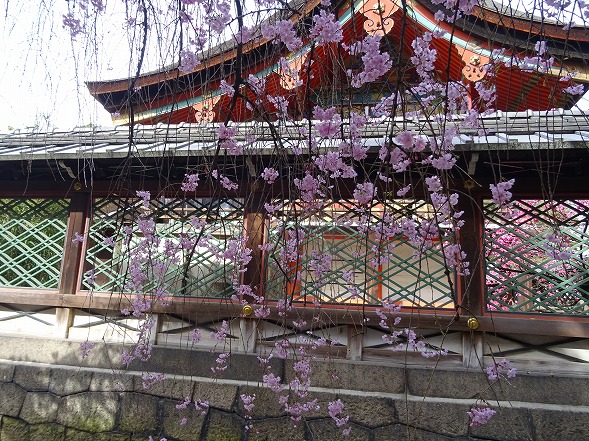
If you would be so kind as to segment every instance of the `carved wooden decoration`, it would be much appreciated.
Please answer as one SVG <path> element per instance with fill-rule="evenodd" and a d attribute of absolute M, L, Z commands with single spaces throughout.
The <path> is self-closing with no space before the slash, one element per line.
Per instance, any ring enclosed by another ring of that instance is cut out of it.
<path fill-rule="evenodd" d="M 221 96 L 220 95 L 213 97 L 205 98 L 200 102 L 192 106 L 195 112 L 194 114 L 195 122 L 199 123 L 204 122 L 213 122 L 215 118 L 216 114 L 213 109 L 219 101 Z"/>
<path fill-rule="evenodd" d="M 394 25 L 394 21 L 392 16 L 399 8 L 399 6 L 391 0 L 378 0 L 374 1 L 367 1 L 364 6 L 363 14 L 366 18 L 364 25 L 365 31 L 370 35 L 384 35 L 390 32 Z"/>
<path fill-rule="evenodd" d="M 286 66 L 283 66 L 283 68 L 279 74 L 280 76 L 279 82 L 281 87 L 287 90 L 291 90 L 301 85 L 302 81 L 300 76 L 300 72 L 302 68 L 306 65 L 307 58 L 307 54 L 298 57 L 291 60 L 287 60 Z"/>
<path fill-rule="evenodd" d="M 464 61 L 465 65 L 462 70 L 465 79 L 471 82 L 477 82 L 481 80 L 486 76 L 486 72 L 485 65 L 489 63 L 489 58 L 475 53 L 471 50 L 465 49 L 462 55 L 462 60 Z"/>

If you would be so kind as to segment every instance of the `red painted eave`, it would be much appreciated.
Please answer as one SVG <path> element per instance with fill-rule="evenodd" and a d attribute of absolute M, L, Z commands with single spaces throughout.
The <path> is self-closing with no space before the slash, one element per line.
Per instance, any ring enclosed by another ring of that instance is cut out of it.
<path fill-rule="evenodd" d="M 237 46 L 225 42 L 219 46 L 227 45 L 229 48 L 207 59 L 198 66 L 190 73 L 185 73 L 178 70 L 177 66 L 169 66 L 159 71 L 143 74 L 136 80 L 135 87 L 144 87 L 190 75 L 218 65 L 222 63 L 236 58 L 238 51 Z M 122 79 L 88 82 L 86 84 L 92 96 L 106 93 L 121 92 L 128 90 L 130 82 L 130 78 Z M 303 19 L 315 8 L 319 5 L 321 0 L 311 0 L 305 4 L 305 8 L 298 14 L 293 14 L 290 20 L 297 21 Z M 259 37 L 254 41 L 244 44 L 242 49 L 243 55 L 268 43 L 270 41 Z M 219 47 L 210 50 L 219 52 Z"/>

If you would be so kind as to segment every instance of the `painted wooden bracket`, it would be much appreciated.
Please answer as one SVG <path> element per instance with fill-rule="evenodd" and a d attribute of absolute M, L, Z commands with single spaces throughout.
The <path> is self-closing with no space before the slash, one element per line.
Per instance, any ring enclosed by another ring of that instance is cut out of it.
<path fill-rule="evenodd" d="M 192 106 L 195 112 L 194 114 L 195 122 L 199 123 L 206 122 L 213 122 L 215 118 L 216 114 L 213 109 L 220 100 L 221 95 L 212 97 L 205 98 L 200 102 Z"/>
<path fill-rule="evenodd" d="M 280 78 L 279 81 L 282 88 L 287 90 L 291 90 L 301 85 L 302 81 L 300 75 L 300 71 L 305 65 L 307 61 L 307 55 L 309 54 L 305 54 L 289 60 L 282 66 L 283 68 L 279 74 Z"/>
<path fill-rule="evenodd" d="M 362 12 L 366 19 L 364 23 L 364 30 L 370 35 L 380 35 L 382 36 L 390 32 L 394 25 L 394 21 L 392 15 L 400 8 L 397 4 L 391 0 L 378 0 L 374 1 L 367 1 L 364 5 L 363 12 Z"/>
<path fill-rule="evenodd" d="M 465 65 L 462 70 L 464 77 L 467 81 L 473 82 L 477 82 L 483 79 L 486 75 L 486 69 L 485 67 L 490 61 L 489 57 L 483 56 L 468 49 L 464 49 L 462 53 L 462 59 Z"/>

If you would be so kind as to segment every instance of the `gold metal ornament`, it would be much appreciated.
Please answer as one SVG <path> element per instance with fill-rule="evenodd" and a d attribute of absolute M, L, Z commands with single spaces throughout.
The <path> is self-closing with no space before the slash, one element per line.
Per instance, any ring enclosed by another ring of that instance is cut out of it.
<path fill-rule="evenodd" d="M 79 182 L 75 182 L 73 185 L 73 189 L 76 191 L 80 191 L 82 188 L 82 184 Z"/>
<path fill-rule="evenodd" d="M 250 305 L 246 305 L 244 306 L 243 307 L 242 312 L 244 316 L 250 316 L 253 314 L 254 310 L 252 306 Z"/>
<path fill-rule="evenodd" d="M 469 329 L 474 330 L 478 329 L 480 325 L 480 323 L 477 318 L 473 317 L 472 317 L 467 320 L 467 325 Z"/>
<path fill-rule="evenodd" d="M 473 180 L 469 179 L 465 181 L 464 184 L 465 189 L 469 190 L 473 190 L 476 186 L 476 184 Z"/>

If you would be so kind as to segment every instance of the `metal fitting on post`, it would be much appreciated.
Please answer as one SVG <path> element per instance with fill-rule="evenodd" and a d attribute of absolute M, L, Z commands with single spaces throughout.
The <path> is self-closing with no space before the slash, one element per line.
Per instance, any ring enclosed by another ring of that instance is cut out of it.
<path fill-rule="evenodd" d="M 467 320 L 467 325 L 469 329 L 474 330 L 478 329 L 480 325 L 480 323 L 477 318 L 473 317 L 472 317 Z"/>

